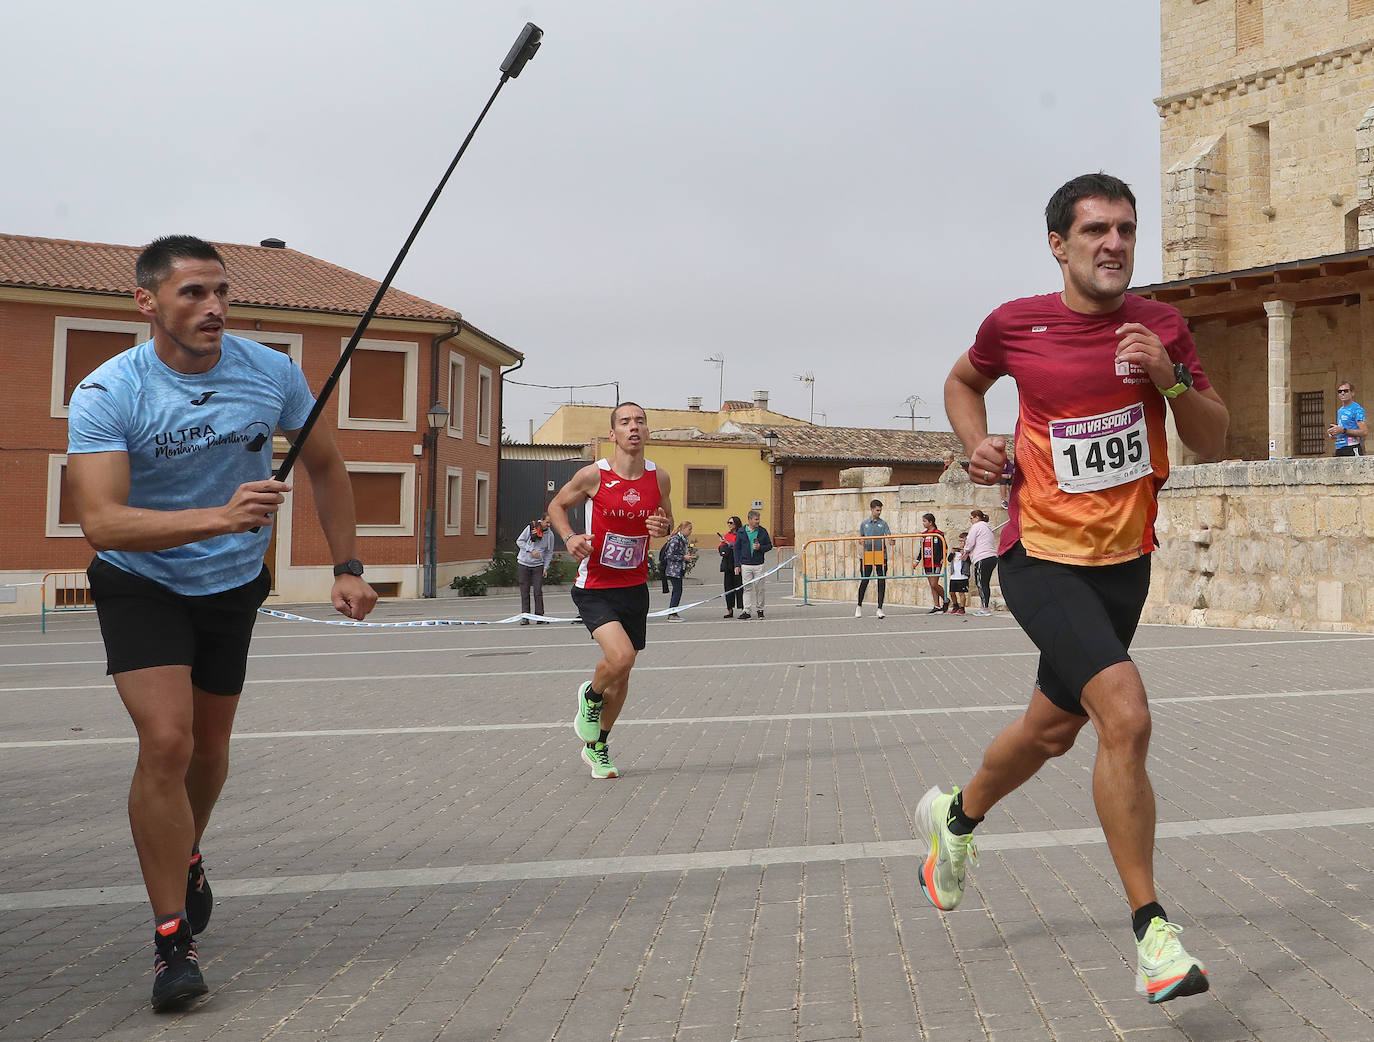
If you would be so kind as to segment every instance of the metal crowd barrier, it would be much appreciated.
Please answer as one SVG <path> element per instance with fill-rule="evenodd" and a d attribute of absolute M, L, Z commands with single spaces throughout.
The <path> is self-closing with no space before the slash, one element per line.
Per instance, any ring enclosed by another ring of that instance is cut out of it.
<path fill-rule="evenodd" d="M 947 596 L 948 586 L 947 555 L 952 548 L 947 536 L 938 536 L 945 541 L 945 554 L 938 569 L 927 570 L 923 564 L 925 544 L 938 537 L 933 533 L 895 534 L 884 537 L 845 537 L 808 540 L 801 549 L 804 605 L 808 603 L 808 585 L 814 582 L 858 582 L 865 578 L 862 572 L 864 564 L 887 564 L 886 580 L 940 577 L 940 583 Z M 886 544 L 886 553 L 871 548 L 876 543 Z M 876 571 L 867 578 L 879 578 Z"/>
<path fill-rule="evenodd" d="M 41 632 L 46 632 L 46 614 L 56 612 L 81 611 L 95 611 L 95 605 L 91 593 L 86 571 L 52 571 L 44 575 L 41 603 Z"/>

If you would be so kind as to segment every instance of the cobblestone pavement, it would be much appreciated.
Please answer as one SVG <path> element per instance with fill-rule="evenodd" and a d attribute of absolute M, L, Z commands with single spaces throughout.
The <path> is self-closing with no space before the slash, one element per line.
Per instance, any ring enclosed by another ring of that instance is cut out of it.
<path fill-rule="evenodd" d="M 942 916 L 920 894 L 911 813 L 927 786 L 965 782 L 988 740 L 1023 708 L 1036 657 L 1009 617 L 951 619 L 898 607 L 886 620 L 854 619 L 849 605 L 803 605 L 774 595 L 765 621 L 722 621 L 718 602 L 688 612 L 685 624 L 654 620 L 612 748 L 623 778 L 592 780 L 570 728 L 576 689 L 598 656 L 581 626 L 354 629 L 262 619 L 238 720 L 230 778 L 203 846 L 218 905 L 199 948 L 211 995 L 193 1010 L 165 1017 L 150 1013 L 151 921 L 124 815 L 133 731 L 107 677 L 93 615 L 0 622 L 0 1040 L 79 1040 L 632 1042 L 818 1042 L 822 1040 L 1246 1040 L 1366 1042 L 1374 1038 L 1374 647 L 1371 637 L 1143 627 L 1136 651 L 1153 703 L 1152 775 L 1158 798 L 1157 874 L 1163 903 L 1211 974 L 1212 992 L 1153 1008 L 1133 992 L 1134 950 L 1123 896 L 1092 810 L 1092 733 L 995 810 L 980 830 L 981 861 L 962 909 Z M 374 619 L 499 618 L 515 610 L 507 599 L 383 603 Z M 552 590 L 550 611 L 568 610 L 567 592 Z"/>

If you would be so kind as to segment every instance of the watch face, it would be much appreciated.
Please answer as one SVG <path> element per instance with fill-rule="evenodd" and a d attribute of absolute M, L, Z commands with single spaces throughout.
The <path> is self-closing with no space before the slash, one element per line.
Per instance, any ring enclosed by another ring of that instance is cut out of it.
<path fill-rule="evenodd" d="M 1180 383 L 1190 389 L 1193 385 L 1193 378 L 1190 370 L 1184 363 L 1175 363 L 1174 370 L 1176 383 Z"/>

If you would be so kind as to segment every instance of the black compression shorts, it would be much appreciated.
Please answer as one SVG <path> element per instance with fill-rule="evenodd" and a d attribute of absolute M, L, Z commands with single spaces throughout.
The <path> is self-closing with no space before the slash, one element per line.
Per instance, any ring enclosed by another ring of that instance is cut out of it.
<path fill-rule="evenodd" d="M 998 561 L 1001 591 L 1008 608 L 1041 653 L 1035 684 L 1055 706 L 1077 715 L 1086 715 L 1081 703 L 1082 690 L 1089 680 L 1111 665 L 1130 660 L 1129 650 L 1150 586 L 1150 555 L 1119 564 L 1103 566 L 1078 566 L 1031 558 L 1018 540 Z"/>
<path fill-rule="evenodd" d="M 126 571 L 100 558 L 94 559 L 87 572 L 107 653 L 107 673 L 112 674 L 165 665 L 190 665 L 192 685 L 212 694 L 235 696 L 242 692 L 251 637 L 258 610 L 270 591 L 272 578 L 264 565 L 257 578 L 241 586 L 210 595 L 192 596 L 180 594 L 154 581 Z"/>
<path fill-rule="evenodd" d="M 650 601 L 647 583 L 638 586 L 598 589 L 588 589 L 574 586 L 571 592 L 572 598 L 587 629 L 593 635 L 603 625 L 615 622 L 622 626 L 636 651 L 643 650 L 646 645 L 647 629 L 647 617 Z"/>

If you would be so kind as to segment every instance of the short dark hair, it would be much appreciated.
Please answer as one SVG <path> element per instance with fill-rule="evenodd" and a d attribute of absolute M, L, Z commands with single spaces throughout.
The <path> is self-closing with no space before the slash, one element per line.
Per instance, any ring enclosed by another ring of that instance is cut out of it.
<path fill-rule="evenodd" d="M 613 429 L 615 425 L 618 411 L 622 408 L 628 406 L 633 406 L 640 409 L 642 413 L 645 412 L 644 408 L 637 403 L 632 401 L 625 401 L 617 404 L 612 410 L 610 416 L 610 427 Z"/>
<path fill-rule="evenodd" d="M 1124 199 L 1129 202 L 1134 213 L 1137 207 L 1136 199 L 1130 188 L 1124 181 L 1103 172 L 1093 174 L 1084 174 L 1074 178 L 1060 187 L 1051 197 L 1045 211 L 1047 230 L 1066 238 L 1074 222 L 1077 202 L 1086 198 L 1098 197 L 1114 200 Z"/>
<path fill-rule="evenodd" d="M 196 237 L 187 235 L 171 235 L 155 239 L 141 251 L 135 266 L 136 286 L 148 290 L 154 290 L 171 272 L 176 261 L 180 259 L 214 261 L 227 269 L 221 254 L 209 243 Z"/>
<path fill-rule="evenodd" d="M 882 507 L 883 505 L 882 501 L 875 498 L 870 503 L 870 509 L 876 507 Z"/>

